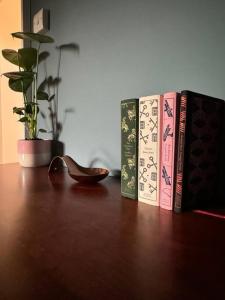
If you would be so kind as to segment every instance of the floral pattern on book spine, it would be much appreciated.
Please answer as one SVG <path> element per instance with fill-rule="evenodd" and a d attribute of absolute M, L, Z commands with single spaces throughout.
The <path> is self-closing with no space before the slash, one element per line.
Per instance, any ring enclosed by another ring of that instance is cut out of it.
<path fill-rule="evenodd" d="M 137 130 L 138 126 L 137 121 L 138 116 L 137 113 L 137 107 L 138 103 L 136 99 L 132 100 L 126 100 L 121 102 L 121 191 L 123 195 L 133 198 L 137 198 Z"/>

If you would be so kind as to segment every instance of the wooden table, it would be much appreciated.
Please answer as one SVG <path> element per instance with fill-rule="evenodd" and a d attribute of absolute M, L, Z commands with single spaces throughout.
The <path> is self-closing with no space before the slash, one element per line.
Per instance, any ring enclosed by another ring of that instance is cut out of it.
<path fill-rule="evenodd" d="M 0 165 L 0 300 L 25 300 L 46 299 L 50 300 L 87 299 L 107 300 L 114 299 L 161 299 L 225 299 L 225 221 L 211 217 L 190 213 L 177 214 L 121 197 L 119 180 L 108 178 L 94 186 L 83 186 L 76 183 L 64 173 L 57 174 L 52 180 L 48 179 L 47 168 L 21 168 L 16 164 Z"/>

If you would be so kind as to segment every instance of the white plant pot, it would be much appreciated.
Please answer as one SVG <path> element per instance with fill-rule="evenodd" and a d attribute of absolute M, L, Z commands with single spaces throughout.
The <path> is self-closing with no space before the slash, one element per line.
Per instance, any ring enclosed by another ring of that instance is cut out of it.
<path fill-rule="evenodd" d="M 34 167 L 45 166 L 49 164 L 51 160 L 51 140 L 18 140 L 18 157 L 20 165 L 24 167 Z"/>

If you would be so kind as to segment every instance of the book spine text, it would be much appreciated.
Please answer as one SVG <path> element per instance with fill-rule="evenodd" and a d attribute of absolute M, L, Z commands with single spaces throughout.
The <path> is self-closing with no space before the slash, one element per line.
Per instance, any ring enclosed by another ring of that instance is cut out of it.
<path fill-rule="evenodd" d="M 175 192 L 174 211 L 177 212 L 181 212 L 182 210 L 182 202 L 183 182 L 183 177 L 184 161 L 185 141 L 186 122 L 187 108 L 187 96 L 182 94 L 181 99 L 179 124 L 178 139 L 178 147 L 177 162 L 176 181 Z"/>

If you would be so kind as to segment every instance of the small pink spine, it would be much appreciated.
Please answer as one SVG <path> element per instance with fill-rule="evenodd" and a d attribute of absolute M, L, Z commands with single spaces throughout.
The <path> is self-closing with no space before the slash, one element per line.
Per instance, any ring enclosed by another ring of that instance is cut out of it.
<path fill-rule="evenodd" d="M 163 94 L 163 104 L 162 113 L 161 148 L 160 179 L 160 207 L 169 210 L 173 210 L 174 181 L 174 170 L 175 154 L 176 132 L 176 118 L 177 104 L 178 94 L 175 92 L 171 92 Z"/>

